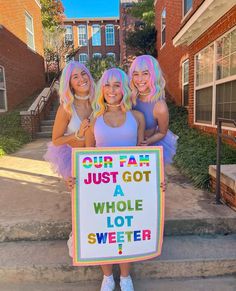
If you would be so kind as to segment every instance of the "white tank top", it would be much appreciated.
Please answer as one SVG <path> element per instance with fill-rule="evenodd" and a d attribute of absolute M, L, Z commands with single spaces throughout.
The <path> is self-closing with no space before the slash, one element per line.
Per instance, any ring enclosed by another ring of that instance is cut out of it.
<path fill-rule="evenodd" d="M 67 127 L 67 132 L 66 130 L 65 135 L 69 135 L 73 133 L 79 129 L 81 124 L 81 121 L 77 113 L 73 104 L 72 105 L 72 115 L 69 123 Z"/>

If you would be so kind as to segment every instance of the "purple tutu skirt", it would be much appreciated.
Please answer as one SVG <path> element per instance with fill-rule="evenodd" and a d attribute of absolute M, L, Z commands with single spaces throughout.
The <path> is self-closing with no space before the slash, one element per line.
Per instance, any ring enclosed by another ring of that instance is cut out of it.
<path fill-rule="evenodd" d="M 44 159 L 50 163 L 53 170 L 57 174 L 65 179 L 66 179 L 71 176 L 72 176 L 71 171 L 71 161 L 72 149 L 70 146 L 66 145 L 56 146 L 51 142 L 46 146 L 48 146 L 46 154 L 44 155 Z"/>
<path fill-rule="evenodd" d="M 168 130 L 168 131 L 164 138 L 159 141 L 155 142 L 157 143 L 152 144 L 152 146 L 163 146 L 164 159 L 164 163 L 165 165 L 170 164 L 173 162 L 173 159 L 176 153 L 178 136 L 173 133 L 172 131 Z"/>

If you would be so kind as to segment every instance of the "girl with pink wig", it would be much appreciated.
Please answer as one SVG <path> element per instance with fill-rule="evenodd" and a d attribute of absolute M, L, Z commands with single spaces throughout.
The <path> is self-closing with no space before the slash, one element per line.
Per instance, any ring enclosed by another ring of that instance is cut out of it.
<path fill-rule="evenodd" d="M 165 93 L 164 89 L 165 85 L 165 81 L 163 77 L 161 69 L 157 60 L 153 57 L 149 55 L 143 55 L 135 58 L 129 70 L 130 86 L 132 93 L 133 108 L 143 113 L 145 118 L 146 127 L 145 132 L 145 138 L 141 145 L 146 146 L 150 145 L 154 146 L 163 146 L 164 158 L 164 164 L 171 164 L 176 151 L 178 137 L 169 130 L 168 131 L 169 121 L 169 114 L 167 105 L 165 101 Z"/>
<path fill-rule="evenodd" d="M 94 104 L 94 116 L 95 118 L 86 132 L 86 146 L 107 147 L 116 147 L 135 146 L 141 144 L 144 138 L 144 132 L 145 124 L 143 115 L 139 112 L 131 109 L 131 92 L 128 85 L 128 77 L 121 69 L 113 68 L 104 72 L 97 86 L 96 98 Z M 130 263 L 122 263 L 120 266 L 121 273 L 120 282 L 121 291 L 133 291 L 133 284 L 130 275 Z M 102 265 L 102 270 L 104 275 L 101 288 L 101 291 L 111 291 L 115 289 L 115 284 L 112 271 L 112 265 Z"/>
<path fill-rule="evenodd" d="M 72 61 L 66 65 L 62 72 L 60 80 L 59 94 L 60 98 L 60 105 L 57 112 L 53 128 L 52 139 L 52 143 L 49 144 L 47 152 L 44 156 L 45 160 L 49 161 L 55 171 L 66 180 L 71 176 L 71 147 L 85 147 L 85 132 L 88 128 L 90 118 L 92 113 L 92 109 L 91 105 L 94 98 L 95 90 L 95 85 L 92 76 L 86 67 L 82 64 L 76 61 Z"/>

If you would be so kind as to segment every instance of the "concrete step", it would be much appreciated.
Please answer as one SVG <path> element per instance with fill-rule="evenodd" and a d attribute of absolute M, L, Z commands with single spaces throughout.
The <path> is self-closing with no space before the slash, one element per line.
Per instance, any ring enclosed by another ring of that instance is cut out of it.
<path fill-rule="evenodd" d="M 134 287 L 136 291 L 202 291 L 236 291 L 236 278 L 231 276 L 227 277 L 210 278 L 176 279 L 164 279 L 138 280 L 134 280 Z M 72 283 L 47 283 L 43 284 L 38 282 L 36 283 L 25 283 L 19 282 L 18 284 L 8 283 L 0 283 L 0 290 L 7 291 L 99 291 L 101 282 L 100 280 L 98 281 L 92 281 Z M 117 280 L 115 291 L 119 291 L 119 283 Z"/>
<path fill-rule="evenodd" d="M 37 220 L 32 216 L 32 220 L 24 221 L 20 220 L 14 223 L 10 222 L 0 222 L 0 242 L 9 241 L 16 241 L 23 240 L 27 241 L 48 240 L 54 240 L 67 239 L 70 233 L 72 228 L 70 215 L 63 220 L 59 218 L 52 220 Z M 183 220 L 182 219 L 170 220 L 166 219 L 165 223 L 164 232 L 164 236 L 181 235 L 188 235 L 219 234 L 225 235 L 232 234 L 236 234 L 236 222 L 235 218 L 230 218 L 226 219 L 218 217 L 218 219 L 208 219 L 207 221 L 203 219 L 199 219 Z"/>
<path fill-rule="evenodd" d="M 53 126 L 54 122 L 53 120 L 43 120 L 40 122 L 42 126 Z"/>
<path fill-rule="evenodd" d="M 236 275 L 236 235 L 218 236 L 186 236 L 166 237 L 164 240 L 162 256 L 155 259 L 137 262 L 132 264 L 132 275 L 135 280 L 166 278 L 184 278 L 217 276 Z M 44 241 L 40 242 L 9 242 L 0 244 L 0 283 L 33 282 L 78 282 L 83 281 L 100 280 L 102 276 L 101 271 L 99 266 L 87 267 L 75 267 L 71 266 L 71 260 L 68 255 L 66 241 Z M 116 267 L 114 271 L 116 277 L 118 277 L 118 270 Z"/>
<path fill-rule="evenodd" d="M 52 131 L 45 131 L 43 132 L 37 132 L 36 135 L 37 138 L 51 138 L 52 136 Z"/>
<path fill-rule="evenodd" d="M 41 125 L 40 130 L 41 128 L 41 132 L 52 132 L 53 126 L 51 125 Z"/>

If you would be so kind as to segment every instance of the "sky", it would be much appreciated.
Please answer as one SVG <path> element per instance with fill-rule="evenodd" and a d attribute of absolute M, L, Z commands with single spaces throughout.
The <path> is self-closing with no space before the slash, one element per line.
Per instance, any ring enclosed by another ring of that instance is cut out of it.
<path fill-rule="evenodd" d="M 119 15 L 119 0 L 61 0 L 63 4 L 65 10 L 64 12 L 67 18 L 77 18 L 96 17 L 118 17 Z"/>

